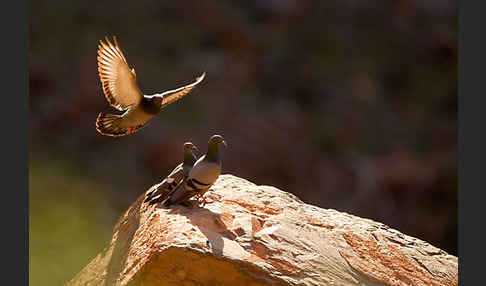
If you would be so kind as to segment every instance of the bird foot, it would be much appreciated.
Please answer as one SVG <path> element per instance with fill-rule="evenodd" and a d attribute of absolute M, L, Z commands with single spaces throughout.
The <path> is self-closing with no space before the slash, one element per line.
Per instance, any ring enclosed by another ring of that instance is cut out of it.
<path fill-rule="evenodd" d="M 198 202 L 198 203 L 202 203 L 202 207 L 203 205 L 204 207 L 207 202 L 205 197 L 199 194 L 198 195 L 197 193 L 196 198 Z"/>
<path fill-rule="evenodd" d="M 128 127 L 126 133 L 127 134 L 132 134 L 135 130 L 135 128 L 133 127 Z"/>

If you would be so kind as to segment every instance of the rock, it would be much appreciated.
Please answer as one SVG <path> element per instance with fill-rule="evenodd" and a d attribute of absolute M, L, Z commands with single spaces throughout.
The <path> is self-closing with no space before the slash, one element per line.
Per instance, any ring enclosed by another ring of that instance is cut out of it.
<path fill-rule="evenodd" d="M 246 180 L 230 175 L 221 175 L 213 187 L 206 195 L 208 203 L 203 207 L 188 208 L 183 206 L 175 206 L 166 209 L 158 205 L 149 206 L 142 203 L 144 194 L 126 211 L 115 227 L 112 239 L 108 247 L 71 280 L 67 285 L 458 285 L 458 258 L 423 241 L 403 234 L 383 224 L 330 209 L 324 209 L 304 203 L 293 195 L 270 186 L 258 186 Z"/>

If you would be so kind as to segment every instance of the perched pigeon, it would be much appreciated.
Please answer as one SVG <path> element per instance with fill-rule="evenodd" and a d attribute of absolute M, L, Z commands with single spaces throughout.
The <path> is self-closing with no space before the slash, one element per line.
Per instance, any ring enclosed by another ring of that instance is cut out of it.
<path fill-rule="evenodd" d="M 193 167 L 190 171 L 187 180 L 181 184 L 170 194 L 168 198 L 163 204 L 167 206 L 180 203 L 186 203 L 191 197 L 196 196 L 202 197 L 207 190 L 212 186 L 219 176 L 221 172 L 221 167 L 220 146 L 223 145 L 226 147 L 226 143 L 221 135 L 214 135 L 209 140 L 207 153 L 197 160 Z"/>
<path fill-rule="evenodd" d="M 160 202 L 165 200 L 171 191 L 172 191 L 180 184 L 184 182 L 197 159 L 196 155 L 193 153 L 198 150 L 195 145 L 190 142 L 186 142 L 183 146 L 184 157 L 183 162 L 178 165 L 157 187 L 146 195 L 144 202 L 149 202 L 150 205 Z"/>
<path fill-rule="evenodd" d="M 97 131 L 104 135 L 111 136 L 122 136 L 130 134 L 145 126 L 149 119 L 157 115 L 165 106 L 174 102 L 186 95 L 198 84 L 204 79 L 205 73 L 196 79 L 196 81 L 190 84 L 173 90 L 166 91 L 160 94 L 148 95 L 144 95 L 137 86 L 136 79 L 136 74 L 134 68 L 130 69 L 115 37 L 113 37 L 114 43 L 111 43 L 107 37 L 105 37 L 106 43 L 100 40 L 100 44 L 98 47 L 98 70 L 104 93 L 107 100 L 112 107 L 125 112 L 121 115 L 113 114 L 99 113 L 96 122 L 96 127 Z"/>

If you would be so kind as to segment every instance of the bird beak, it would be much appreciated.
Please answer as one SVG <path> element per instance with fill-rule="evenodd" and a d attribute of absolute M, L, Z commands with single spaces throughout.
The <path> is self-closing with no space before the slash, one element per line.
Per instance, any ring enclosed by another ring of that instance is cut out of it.
<path fill-rule="evenodd" d="M 226 141 L 223 140 L 222 142 L 225 147 L 227 147 L 227 145 Z"/>

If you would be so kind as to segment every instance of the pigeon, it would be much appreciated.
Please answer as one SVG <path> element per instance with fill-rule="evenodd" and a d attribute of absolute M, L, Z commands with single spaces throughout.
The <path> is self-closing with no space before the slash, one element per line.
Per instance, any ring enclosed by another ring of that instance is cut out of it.
<path fill-rule="evenodd" d="M 103 135 L 116 137 L 128 135 L 133 133 L 146 125 L 149 120 L 155 116 L 166 106 L 180 99 L 187 94 L 205 78 L 205 71 L 201 76 L 197 77 L 195 82 L 173 90 L 166 91 L 160 94 L 144 95 L 140 90 L 136 82 L 136 73 L 134 69 L 129 67 L 126 58 L 122 52 L 115 36 L 113 36 L 113 43 L 105 36 L 106 43 L 101 40 L 97 52 L 98 70 L 104 94 L 110 105 L 120 111 L 125 111 L 120 115 L 100 112 L 96 121 L 96 130 Z"/>
<path fill-rule="evenodd" d="M 162 204 L 166 207 L 172 205 L 181 203 L 183 204 L 188 202 L 188 200 L 194 196 L 202 197 L 214 183 L 221 173 L 221 165 L 222 167 L 220 152 L 220 147 L 222 144 L 225 148 L 227 145 L 222 136 L 218 135 L 213 135 L 209 140 L 207 153 L 198 159 L 191 170 L 189 172 L 187 179 L 174 190 Z"/>
<path fill-rule="evenodd" d="M 186 142 L 183 146 L 184 157 L 183 162 L 178 165 L 160 184 L 146 195 L 144 202 L 149 202 L 149 205 L 151 205 L 165 200 L 170 192 L 174 190 L 178 185 L 184 182 L 197 159 L 197 158 L 194 152 L 198 150 L 194 144 L 190 142 Z"/>

